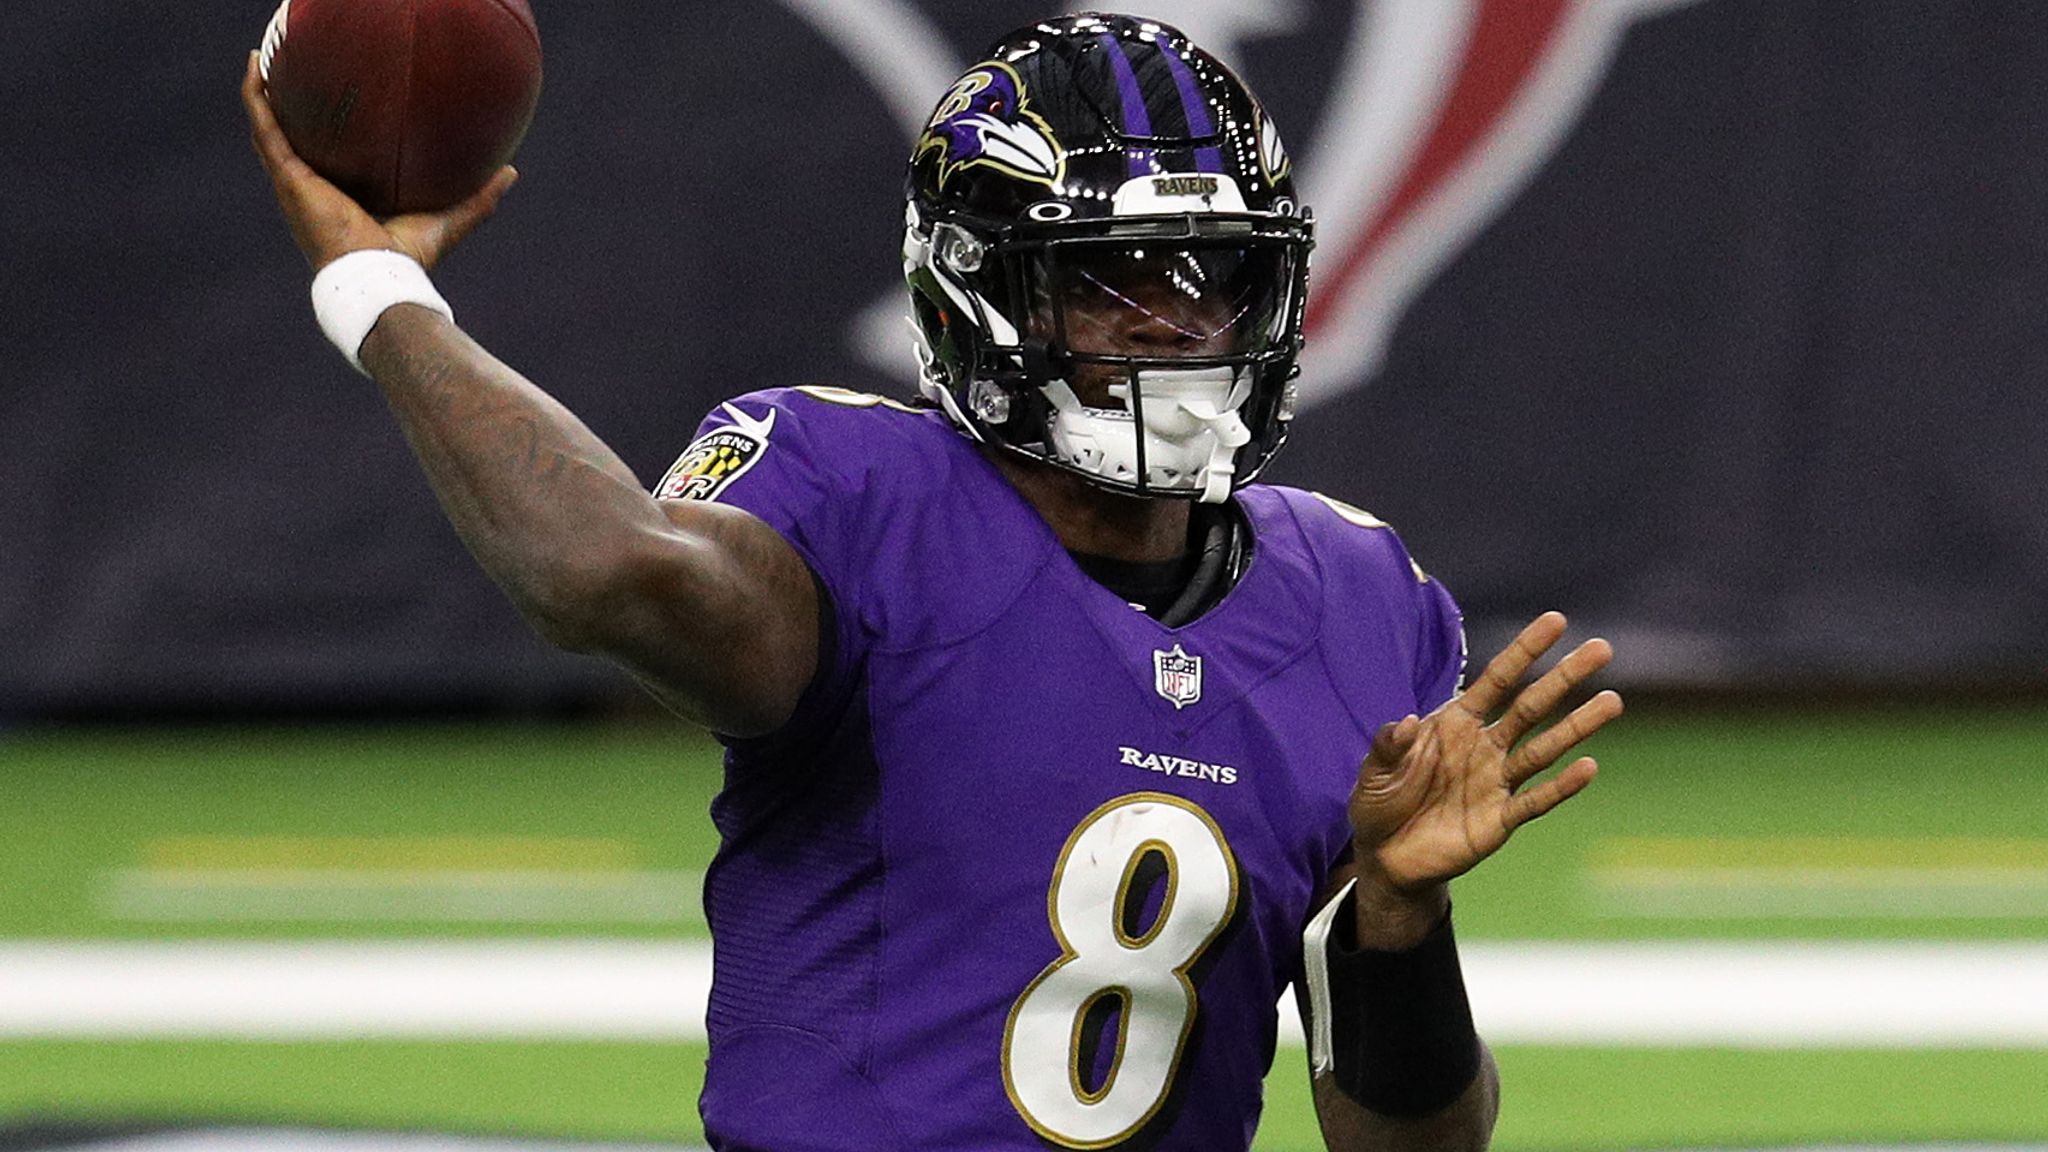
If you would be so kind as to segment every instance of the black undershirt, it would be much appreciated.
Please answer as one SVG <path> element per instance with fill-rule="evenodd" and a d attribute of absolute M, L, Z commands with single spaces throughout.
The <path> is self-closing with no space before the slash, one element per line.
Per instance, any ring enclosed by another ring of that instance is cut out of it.
<path fill-rule="evenodd" d="M 1181 556 L 1164 561 L 1134 562 L 1069 551 L 1077 566 L 1093 580 L 1156 619 L 1176 627 L 1197 617 L 1230 590 L 1242 568 L 1243 534 L 1236 507 L 1198 504 L 1191 511 L 1187 549 Z"/>
<path fill-rule="evenodd" d="M 1127 602 L 1138 606 L 1148 614 L 1156 617 L 1175 601 L 1185 587 L 1199 558 L 1196 552 L 1190 550 L 1181 556 L 1170 560 L 1151 562 L 1132 562 L 1075 552 L 1069 553 L 1085 574 Z"/>

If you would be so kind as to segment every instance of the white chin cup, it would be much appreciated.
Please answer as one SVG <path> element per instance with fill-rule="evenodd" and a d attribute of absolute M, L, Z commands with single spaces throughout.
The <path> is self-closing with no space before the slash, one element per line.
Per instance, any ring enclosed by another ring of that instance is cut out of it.
<path fill-rule="evenodd" d="M 1251 392 L 1248 375 L 1225 368 L 1138 370 L 1145 421 L 1145 485 L 1159 491 L 1198 493 L 1202 503 L 1222 503 L 1231 492 L 1235 453 L 1252 438 L 1237 411 Z M 1137 482 L 1137 447 L 1134 416 L 1128 410 L 1091 408 L 1083 405 L 1066 382 L 1054 380 L 1042 388 L 1055 410 L 1049 422 L 1049 434 L 1056 459 L 1085 472 L 1124 483 Z M 1128 383 L 1111 386 L 1112 396 L 1129 403 Z"/>

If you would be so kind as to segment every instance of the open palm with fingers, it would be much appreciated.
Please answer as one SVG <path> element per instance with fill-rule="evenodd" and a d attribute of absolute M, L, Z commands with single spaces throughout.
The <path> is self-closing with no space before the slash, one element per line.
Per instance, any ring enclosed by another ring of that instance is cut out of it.
<path fill-rule="evenodd" d="M 1604 690 L 1528 740 L 1576 687 L 1611 662 L 1613 650 L 1604 639 L 1586 641 L 1531 684 L 1516 691 L 1527 671 L 1564 635 L 1566 618 L 1552 611 L 1531 622 L 1464 692 L 1424 718 L 1411 715 L 1381 728 L 1362 767 L 1349 804 L 1357 862 L 1393 891 L 1414 892 L 1460 875 L 1502 847 L 1517 828 L 1557 807 L 1591 782 L 1598 768 L 1593 758 L 1581 756 L 1546 781 L 1531 782 L 1624 710 L 1619 694 Z"/>

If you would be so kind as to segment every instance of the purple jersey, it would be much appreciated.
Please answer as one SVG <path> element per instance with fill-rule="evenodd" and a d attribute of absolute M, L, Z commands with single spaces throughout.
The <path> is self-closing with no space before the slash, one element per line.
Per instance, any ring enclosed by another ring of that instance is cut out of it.
<path fill-rule="evenodd" d="M 1450 597 L 1413 565 L 1393 532 L 1356 509 L 1300 491 L 1252 485 L 1236 495 L 1254 540 L 1249 567 L 1225 597 L 1191 625 L 1169 630 L 1084 575 L 1037 513 L 942 415 L 839 390 L 799 388 L 741 396 L 712 415 L 658 492 L 743 507 L 778 530 L 813 568 L 830 609 L 820 674 L 782 733 L 729 745 L 726 788 L 713 807 L 723 844 L 706 883 L 715 957 L 703 1115 L 714 1148 L 1028 1150 L 1122 1146 L 1210 1151 L 1250 1145 L 1276 1040 L 1276 1001 L 1297 971 L 1312 897 L 1349 846 L 1346 800 L 1376 727 L 1449 698 L 1463 666 L 1460 624 Z"/>

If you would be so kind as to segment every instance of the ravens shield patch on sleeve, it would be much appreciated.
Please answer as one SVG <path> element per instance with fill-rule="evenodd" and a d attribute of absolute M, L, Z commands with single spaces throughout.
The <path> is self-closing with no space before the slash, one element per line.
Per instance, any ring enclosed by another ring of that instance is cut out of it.
<path fill-rule="evenodd" d="M 771 409 L 761 418 L 751 417 L 730 402 L 721 407 L 733 423 L 706 433 L 691 444 L 670 468 L 655 489 L 657 498 L 706 501 L 714 500 L 734 481 L 750 469 L 768 447 L 768 439 L 775 423 L 776 411 Z"/>

